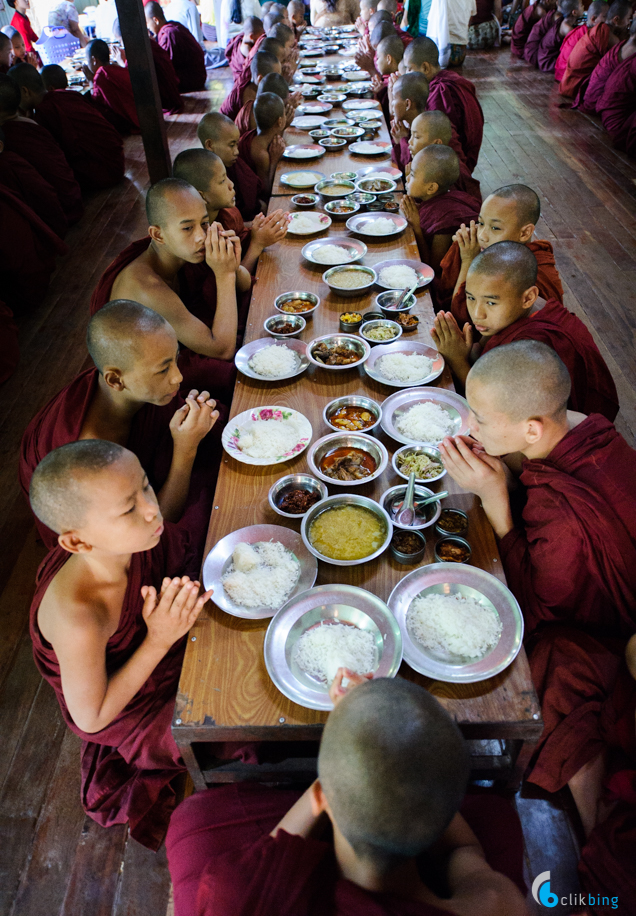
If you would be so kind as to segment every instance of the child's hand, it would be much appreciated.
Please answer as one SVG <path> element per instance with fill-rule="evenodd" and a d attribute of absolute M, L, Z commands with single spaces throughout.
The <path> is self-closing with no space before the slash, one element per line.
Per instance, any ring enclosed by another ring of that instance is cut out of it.
<path fill-rule="evenodd" d="M 459 249 L 461 260 L 471 263 L 481 250 L 481 246 L 477 238 L 477 227 L 474 221 L 471 220 L 469 228 L 462 224 L 453 237 L 453 241 L 457 242 Z"/>
<path fill-rule="evenodd" d="M 362 41 L 356 53 L 354 59 L 358 67 L 372 74 L 376 73 L 373 53 L 371 53 L 366 45 L 362 47 Z"/>
<path fill-rule="evenodd" d="M 288 224 L 287 214 L 279 208 L 266 217 L 261 214 L 257 214 L 252 224 L 251 239 L 261 250 L 282 240 L 285 236 L 287 232 Z"/>
<path fill-rule="evenodd" d="M 285 150 L 286 146 L 285 142 L 282 136 L 275 136 L 269 146 L 269 150 L 270 162 L 278 162 L 281 158 Z"/>
<path fill-rule="evenodd" d="M 37 68 L 40 66 L 37 53 L 30 51 L 25 53 L 25 62 Z"/>
<path fill-rule="evenodd" d="M 390 132 L 394 144 L 399 145 L 401 139 L 408 137 L 409 133 L 403 123 L 392 119 Z"/>
<path fill-rule="evenodd" d="M 419 230 L 421 227 L 419 210 L 413 198 L 404 194 L 400 201 L 400 209 L 406 219 L 411 226 Z"/>
<path fill-rule="evenodd" d="M 195 453 L 200 442 L 211 430 L 219 416 L 215 400 L 211 398 L 208 391 L 191 390 L 184 405 L 176 411 L 171 420 L 169 426 L 173 441 L 175 451 L 188 454 Z"/>
<path fill-rule="evenodd" d="M 142 613 L 148 631 L 146 639 L 166 652 L 189 631 L 199 615 L 206 601 L 212 596 L 213 592 L 209 591 L 199 596 L 200 582 L 191 580 L 185 576 L 163 582 L 162 589 L 159 597 L 154 586 L 143 586 L 140 591 L 144 602 Z"/>
<path fill-rule="evenodd" d="M 467 362 L 473 345 L 473 335 L 471 325 L 467 322 L 461 331 L 451 312 L 440 311 L 436 316 L 433 328 L 430 333 L 439 351 L 451 365 Z"/>
<path fill-rule="evenodd" d="M 233 231 L 224 231 L 219 223 L 214 222 L 209 226 L 205 243 L 206 253 L 206 263 L 214 272 L 217 278 L 229 275 L 235 275 L 241 260 L 240 240 Z"/>
<path fill-rule="evenodd" d="M 382 90 L 384 86 L 384 82 L 382 78 L 378 73 L 373 73 L 371 81 L 371 86 L 374 93 L 378 94 Z"/>
<path fill-rule="evenodd" d="M 339 668 L 333 681 L 329 689 L 329 696 L 334 706 L 335 707 L 345 695 L 349 691 L 367 681 L 372 679 L 373 675 L 371 673 L 363 675 L 357 674 L 344 667 Z M 345 686 L 342 685 L 343 678 L 347 678 L 349 683 Z"/>

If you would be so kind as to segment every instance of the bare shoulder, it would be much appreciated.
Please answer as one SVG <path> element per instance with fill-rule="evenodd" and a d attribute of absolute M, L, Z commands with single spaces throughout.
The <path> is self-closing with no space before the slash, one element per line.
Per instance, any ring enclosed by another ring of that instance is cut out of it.
<path fill-rule="evenodd" d="M 181 300 L 177 294 L 155 270 L 150 262 L 146 251 L 120 272 L 113 284 L 111 292 L 111 299 L 129 299 L 147 306 L 167 317 L 185 308 Z"/>
<path fill-rule="evenodd" d="M 37 617 L 39 630 L 44 638 L 55 647 L 60 642 L 70 640 L 71 636 L 75 639 L 82 633 L 96 635 L 109 628 L 109 609 L 82 574 L 78 564 L 72 562 L 75 558 L 71 557 L 54 577 L 44 595 L 39 607 Z"/>

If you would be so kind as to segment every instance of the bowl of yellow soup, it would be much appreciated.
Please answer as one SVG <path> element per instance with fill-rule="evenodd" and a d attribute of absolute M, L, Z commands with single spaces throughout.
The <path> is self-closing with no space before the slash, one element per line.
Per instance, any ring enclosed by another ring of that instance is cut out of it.
<path fill-rule="evenodd" d="M 340 566 L 351 566 L 365 563 L 377 558 L 387 549 L 393 535 L 393 525 L 387 512 L 375 501 L 367 497 L 351 494 L 343 494 L 322 500 L 310 509 L 303 518 L 301 528 L 301 537 L 308 550 L 317 558 L 329 564 Z"/>

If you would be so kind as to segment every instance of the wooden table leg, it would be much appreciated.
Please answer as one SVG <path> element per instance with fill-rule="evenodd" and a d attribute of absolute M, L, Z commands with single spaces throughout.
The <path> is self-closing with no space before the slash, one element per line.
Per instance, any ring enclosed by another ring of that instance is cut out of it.
<path fill-rule="evenodd" d="M 182 743 L 176 742 L 189 774 L 194 785 L 195 791 L 203 791 L 207 789 L 207 785 L 204 778 L 201 768 L 194 752 L 192 742 Z"/>
<path fill-rule="evenodd" d="M 515 757 L 511 775 L 506 785 L 509 789 L 516 791 L 520 788 L 525 772 L 538 743 L 539 737 L 517 741 L 513 743 L 519 747 Z"/>

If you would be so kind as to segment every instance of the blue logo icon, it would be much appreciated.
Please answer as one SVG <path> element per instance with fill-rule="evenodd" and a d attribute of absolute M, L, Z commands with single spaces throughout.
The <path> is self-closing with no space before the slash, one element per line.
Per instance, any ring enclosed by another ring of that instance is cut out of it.
<path fill-rule="evenodd" d="M 534 881 L 532 887 L 532 894 L 535 901 L 544 906 L 550 908 L 557 906 L 559 902 L 558 896 L 551 891 L 550 882 L 550 870 L 540 874 Z"/>

